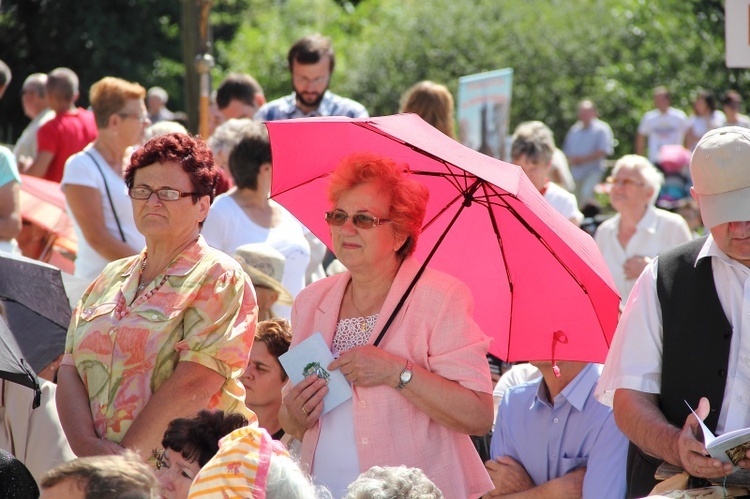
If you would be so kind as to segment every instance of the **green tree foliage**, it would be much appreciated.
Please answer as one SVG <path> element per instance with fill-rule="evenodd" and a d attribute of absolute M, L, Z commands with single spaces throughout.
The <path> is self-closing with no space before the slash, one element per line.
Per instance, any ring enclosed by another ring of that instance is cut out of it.
<path fill-rule="evenodd" d="M 212 75 L 216 84 L 230 71 L 250 72 L 263 86 L 269 100 L 290 92 L 286 53 L 294 40 L 318 31 L 333 38 L 338 63 L 332 82 L 333 90 L 363 102 L 373 115 L 397 113 L 402 92 L 419 80 L 430 79 L 446 84 L 455 94 L 459 76 L 507 67 L 515 69 L 511 126 L 528 119 L 541 119 L 551 126 L 559 143 L 574 120 L 578 100 L 591 97 L 599 106 L 600 116 L 611 124 L 620 143 L 616 154 L 631 152 L 638 119 L 651 106 L 651 89 L 657 85 L 669 85 L 675 96 L 675 105 L 689 112 L 694 92 L 703 87 L 719 94 L 731 87 L 750 97 L 750 78 L 746 70 L 728 70 L 724 64 L 724 19 L 723 0 L 530 0 L 463 0 L 214 0 L 211 16 L 217 65 Z M 46 72 L 57 66 L 69 66 L 80 75 L 83 99 L 90 84 L 107 74 L 141 82 L 144 86 L 161 85 L 170 93 L 172 109 L 183 109 L 184 73 L 180 32 L 180 0 L 7 0 L 0 3 L 0 58 L 9 63 L 16 77 L 0 105 L 0 141 L 15 139 L 25 124 L 17 95 L 24 77 L 33 72 Z"/>
<path fill-rule="evenodd" d="M 92 83 L 107 75 L 116 76 L 139 82 L 146 87 L 157 84 L 163 86 L 178 104 L 182 98 L 182 73 L 179 22 L 180 16 L 179 3 L 172 1 L 144 0 L 118 0 L 96 1 L 68 0 L 11 0 L 3 3 L 0 15 L 0 57 L 10 65 L 15 77 L 8 96 L 2 101 L 3 121 L 16 124 L 12 134 L 17 137 L 28 120 L 23 117 L 18 92 L 25 76 L 35 72 L 47 72 L 59 66 L 71 67 L 80 78 L 81 98 L 78 105 L 88 105 L 87 90 Z"/>
<path fill-rule="evenodd" d="M 181 2 L 177 0 L 5 0 L 0 3 L 0 58 L 10 65 L 14 75 L 11 86 L 0 104 L 0 141 L 12 142 L 20 134 L 28 119 L 24 117 L 18 96 L 23 81 L 30 73 L 47 72 L 59 66 L 71 67 L 80 77 L 81 97 L 77 104 L 84 106 L 88 105 L 88 87 L 103 76 L 116 76 L 141 83 L 146 88 L 156 85 L 164 87 L 170 96 L 170 109 L 184 110 L 185 68 L 183 57 L 181 31 Z M 239 23 L 248 7 L 248 0 L 216 0 L 210 14 L 215 37 L 233 39 Z"/>
<path fill-rule="evenodd" d="M 600 117 L 611 124 L 619 141 L 617 155 L 632 151 L 637 122 L 645 111 L 652 108 L 651 91 L 656 85 L 668 85 L 675 95 L 675 105 L 689 112 L 693 95 L 701 87 L 719 94 L 732 87 L 749 96 L 748 71 L 726 69 L 724 62 L 724 17 L 722 1 L 636 0 L 473 0 L 459 3 L 452 0 L 364 0 L 355 5 L 328 0 L 251 1 L 245 20 L 234 40 L 218 42 L 224 67 L 249 72 L 258 78 L 270 99 L 287 93 L 290 87 L 285 55 L 293 40 L 317 30 L 334 38 L 338 64 L 331 88 L 364 103 L 373 115 L 397 113 L 401 94 L 414 83 L 427 78 L 446 84 L 455 94 L 459 76 L 507 67 L 514 68 L 514 82 L 511 127 L 524 120 L 539 119 L 550 125 L 560 143 L 576 117 L 577 102 L 591 97 L 599 107 Z"/>

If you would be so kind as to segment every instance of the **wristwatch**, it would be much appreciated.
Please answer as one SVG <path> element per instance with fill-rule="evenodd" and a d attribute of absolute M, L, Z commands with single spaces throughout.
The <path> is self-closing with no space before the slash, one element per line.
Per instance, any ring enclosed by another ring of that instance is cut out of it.
<path fill-rule="evenodd" d="M 413 370 L 413 365 L 412 361 L 408 360 L 405 369 L 401 372 L 400 376 L 400 380 L 398 384 L 395 388 L 398 390 L 402 390 L 405 386 L 405 385 L 411 381 L 413 373 L 412 368 Z"/>

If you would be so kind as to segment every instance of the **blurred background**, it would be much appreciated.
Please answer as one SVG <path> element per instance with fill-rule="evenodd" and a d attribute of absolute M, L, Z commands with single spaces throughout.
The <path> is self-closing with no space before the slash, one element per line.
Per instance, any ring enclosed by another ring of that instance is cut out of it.
<path fill-rule="evenodd" d="M 208 51 L 216 63 L 209 73 L 214 86 L 229 72 L 248 72 L 258 79 L 269 101 L 292 91 L 285 55 L 294 40 L 317 31 L 333 38 L 337 62 L 330 89 L 363 103 L 372 115 L 397 113 L 400 95 L 414 83 L 427 78 L 445 84 L 456 96 L 458 76 L 509 67 L 514 70 L 510 131 L 521 121 L 539 119 L 551 126 L 559 145 L 576 117 L 577 102 L 590 97 L 599 107 L 599 117 L 610 124 L 618 143 L 614 157 L 633 151 L 637 123 L 644 112 L 652 108 L 651 89 L 664 84 L 673 91 L 673 105 L 689 113 L 694 94 L 705 88 L 718 95 L 731 88 L 750 98 L 750 74 L 747 70 L 725 68 L 724 2 L 719 0 L 367 0 L 359 1 L 305 0 L 0 0 L 0 58 L 10 65 L 14 78 L 0 105 L 0 143 L 14 143 L 28 121 L 21 108 L 20 87 L 27 74 L 49 71 L 58 66 L 70 67 L 81 77 L 81 106 L 88 106 L 88 86 L 105 75 L 116 76 L 141 83 L 146 89 L 157 84 L 169 92 L 169 109 L 186 112 L 190 130 L 198 131 L 198 78 L 194 63 L 196 56 Z M 200 39 L 200 13 L 207 3 L 210 14 L 206 44 Z"/>

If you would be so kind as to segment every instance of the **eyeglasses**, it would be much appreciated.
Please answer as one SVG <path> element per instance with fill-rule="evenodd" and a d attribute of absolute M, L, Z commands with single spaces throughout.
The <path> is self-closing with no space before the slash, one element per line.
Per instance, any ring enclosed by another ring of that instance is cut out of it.
<path fill-rule="evenodd" d="M 645 185 L 645 183 L 634 180 L 630 178 L 618 179 L 612 177 L 608 177 L 605 181 L 608 185 L 612 186 L 616 186 L 626 188 L 630 186 L 636 186 L 640 187 Z"/>
<path fill-rule="evenodd" d="M 317 86 L 325 83 L 329 80 L 329 76 L 323 76 L 311 79 L 304 76 L 293 76 L 293 80 L 297 83 L 303 85 L 313 85 Z"/>
<path fill-rule="evenodd" d="M 178 190 L 164 188 L 155 190 L 148 187 L 133 187 L 128 190 L 128 194 L 132 199 L 141 200 L 148 200 L 154 192 L 156 194 L 158 199 L 164 201 L 176 201 L 184 197 L 199 195 L 195 192 L 182 192 Z"/>
<path fill-rule="evenodd" d="M 351 217 L 354 226 L 361 229 L 370 229 L 376 226 L 391 222 L 391 220 L 374 217 L 363 213 L 359 213 L 350 216 L 342 210 L 334 210 L 325 213 L 325 219 L 328 224 L 332 226 L 343 226 L 347 220 Z"/>
<path fill-rule="evenodd" d="M 142 124 L 149 122 L 149 118 L 147 114 L 141 114 L 121 113 L 117 113 L 119 117 L 126 118 L 132 118 L 136 119 Z"/>

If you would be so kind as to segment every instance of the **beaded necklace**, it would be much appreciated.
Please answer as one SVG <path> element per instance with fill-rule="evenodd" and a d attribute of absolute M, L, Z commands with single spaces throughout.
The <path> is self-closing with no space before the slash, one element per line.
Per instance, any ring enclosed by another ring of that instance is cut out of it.
<path fill-rule="evenodd" d="M 137 293 L 140 293 L 146 286 L 148 284 L 143 282 L 143 276 L 145 269 L 147 261 L 147 256 L 144 256 L 144 258 L 141 266 L 139 280 L 138 284 Z"/>

